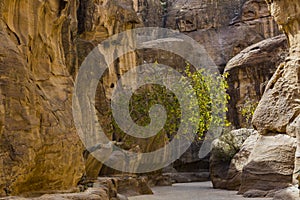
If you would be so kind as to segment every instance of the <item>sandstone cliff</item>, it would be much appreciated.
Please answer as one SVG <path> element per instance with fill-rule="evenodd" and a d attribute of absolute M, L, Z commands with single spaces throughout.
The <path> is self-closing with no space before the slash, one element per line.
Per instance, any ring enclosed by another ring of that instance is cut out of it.
<path fill-rule="evenodd" d="M 99 174 L 102 164 L 89 157 L 86 163 L 86 173 L 82 154 L 84 149 L 77 135 L 72 117 L 71 102 L 74 80 L 79 67 L 83 60 L 93 48 L 102 41 L 113 34 L 145 24 L 151 26 L 160 25 L 160 1 L 146 1 L 146 7 L 139 1 L 126 0 L 122 1 L 67 1 L 63 0 L 43 1 L 0 1 L 0 35 L 2 43 L 0 50 L 0 69 L 1 73 L 0 86 L 0 137 L 0 196 L 7 195 L 41 193 L 74 189 L 85 174 L 95 177 Z M 111 89 L 110 85 L 116 81 L 118 77 L 136 64 L 136 56 L 133 52 L 120 58 L 116 68 L 103 78 L 104 86 L 98 89 L 99 96 L 105 98 L 99 98 L 97 106 L 100 110 L 99 117 L 106 126 L 110 120 L 106 110 Z M 102 90 L 105 86 L 109 90 Z"/>
<path fill-rule="evenodd" d="M 299 53 L 300 36 L 299 32 L 300 14 L 300 2 L 297 0 L 289 1 L 267 1 L 270 10 L 275 19 L 287 36 L 289 43 L 289 54 L 283 63 L 279 65 L 275 73 L 269 82 L 256 110 L 252 121 L 254 126 L 261 135 L 259 140 L 250 156 L 251 158 L 243 169 L 244 174 L 240 191 L 245 192 L 249 190 L 256 189 L 266 190 L 277 189 L 281 187 L 286 187 L 292 182 L 293 168 L 299 169 L 299 142 L 298 143 L 296 157 L 296 165 L 293 164 L 294 160 L 295 150 L 294 146 L 295 142 L 294 136 L 299 141 L 299 116 L 300 112 L 299 91 L 300 85 L 299 78 L 300 74 Z M 270 158 L 274 156 L 270 163 L 272 167 L 264 165 L 267 157 Z M 275 150 L 268 149 L 276 146 L 279 145 Z M 277 139 L 283 137 L 287 139 Z M 280 165 L 276 162 L 282 162 Z M 272 180 L 276 177 L 276 181 Z M 283 136 L 281 134 L 288 134 Z"/>
<path fill-rule="evenodd" d="M 1 115 L 0 119 L 0 195 L 11 195 L 30 192 L 41 192 L 57 190 L 68 190 L 75 187 L 83 174 L 84 169 L 81 154 L 83 149 L 72 121 L 71 100 L 73 80 L 66 68 L 61 35 L 63 22 L 67 19 L 67 13 L 70 2 L 64 1 L 40 1 L 6 0 L 0 2 L 0 20 L 1 54 L 0 65 L 1 77 L 0 81 L 1 101 L 0 111 Z"/>
<path fill-rule="evenodd" d="M 169 28 L 177 29 L 191 37 L 203 45 L 216 64 L 223 70 L 228 61 L 242 50 L 251 45 L 270 37 L 273 37 L 280 34 L 278 27 L 268 12 L 267 5 L 264 0 L 240 0 L 210 1 L 206 0 L 202 1 L 194 0 L 173 0 L 168 2 L 168 11 L 166 17 L 166 27 Z"/>
<path fill-rule="evenodd" d="M 285 35 L 282 35 L 264 40 L 247 48 L 242 51 L 228 62 L 225 68 L 225 72 L 229 72 L 227 80 L 229 86 L 228 91 L 230 98 L 228 105 L 227 119 L 236 127 L 251 127 L 251 120 L 253 112 L 264 92 L 267 84 L 276 70 L 278 65 L 283 62 L 288 52 L 288 47 L 287 40 Z"/>
<path fill-rule="evenodd" d="M 192 37 L 204 45 L 214 60 L 222 69 L 230 58 L 240 52 L 243 48 L 269 37 L 278 35 L 279 32 L 266 9 L 266 4 L 261 0 L 237 1 L 200 1 L 190 0 L 185 2 L 181 1 L 135 0 L 81 0 L 77 1 L 57 0 L 26 1 L 22 0 L 2 0 L 0 4 L 0 36 L 2 44 L 0 50 L 0 196 L 51 192 L 59 190 L 70 190 L 74 188 L 82 176 L 86 174 L 82 153 L 84 149 L 77 135 L 72 118 L 71 101 L 74 79 L 83 60 L 94 47 L 109 36 L 128 29 L 145 26 L 159 26 L 176 28 Z M 107 122 L 111 121 L 108 108 L 111 91 L 114 83 L 119 77 L 138 63 L 156 56 L 148 55 L 139 56 L 134 52 L 120 58 L 113 70 L 107 72 L 98 88 L 97 105 L 99 121 L 107 129 L 110 139 L 115 140 L 124 139 Z M 102 164 L 87 156 L 87 171 L 92 176 L 97 176 L 102 166 Z M 143 142 L 143 148 L 149 151 L 165 142 L 160 139 L 161 143 Z M 290 43 L 297 40 L 290 35 Z M 219 15 L 214 14 L 216 9 Z M 166 61 L 167 64 L 175 61 Z"/>

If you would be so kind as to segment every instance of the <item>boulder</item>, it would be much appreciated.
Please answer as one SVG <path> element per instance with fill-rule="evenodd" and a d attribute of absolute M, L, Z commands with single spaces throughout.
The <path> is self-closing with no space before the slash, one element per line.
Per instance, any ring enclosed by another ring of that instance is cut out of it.
<path fill-rule="evenodd" d="M 287 135 L 283 134 L 274 134 L 276 135 L 263 136 L 259 136 L 259 137 L 249 157 L 247 162 L 244 166 L 242 172 L 241 185 L 239 189 L 239 193 L 242 194 L 252 190 L 259 190 L 268 192 L 277 189 L 282 189 L 289 186 L 292 182 L 292 178 L 294 166 L 294 158 L 296 147 L 296 139 Z"/>
<path fill-rule="evenodd" d="M 287 36 L 289 44 L 289 55 L 285 60 L 278 68 L 269 82 L 254 114 L 252 121 L 253 124 L 260 134 L 265 135 L 261 137 L 265 144 L 260 146 L 259 142 L 255 147 L 248 164 L 244 168 L 242 181 L 241 192 L 255 188 L 263 190 L 280 189 L 284 187 L 288 187 L 292 180 L 292 173 L 294 169 L 299 170 L 299 156 L 297 152 L 295 160 L 294 150 L 295 146 L 293 137 L 297 137 L 297 141 L 299 141 L 299 115 L 300 111 L 299 92 L 300 69 L 299 52 L 300 47 L 299 43 L 300 33 L 299 35 L 300 19 L 300 2 L 297 0 L 286 1 L 286 0 L 281 1 L 267 1 L 271 13 L 276 21 Z M 273 147 L 277 143 L 278 147 L 274 148 Z M 262 155 L 255 159 L 256 155 Z M 276 136 L 270 136 L 271 134 Z"/>
<path fill-rule="evenodd" d="M 217 139 L 212 142 L 212 147 L 210 161 L 210 175 L 212 183 L 214 188 L 218 188 L 225 189 L 227 188 L 227 175 L 231 160 L 234 156 L 240 149 L 241 148 L 244 141 L 255 131 L 251 129 L 240 129 L 224 133 L 221 137 Z"/>
<path fill-rule="evenodd" d="M 298 200 L 300 199 L 299 194 L 299 190 L 296 186 L 292 186 L 278 191 L 274 194 L 273 200 Z"/>
<path fill-rule="evenodd" d="M 255 111 L 252 122 L 254 127 L 262 134 L 267 134 L 271 132 L 283 133 L 287 133 L 287 126 L 298 116 L 300 111 L 299 102 L 299 77 L 300 65 L 299 61 L 291 60 L 288 58 L 286 62 L 280 65 L 274 75 L 269 82 L 262 98 L 259 103 L 257 108 Z"/>
<path fill-rule="evenodd" d="M 254 147 L 259 137 L 259 134 L 255 131 L 247 138 L 240 149 L 240 150 L 232 159 L 227 173 L 226 182 L 226 189 L 233 190 L 239 190 L 241 183 L 243 167 L 247 164 L 249 156 L 253 150 Z"/>

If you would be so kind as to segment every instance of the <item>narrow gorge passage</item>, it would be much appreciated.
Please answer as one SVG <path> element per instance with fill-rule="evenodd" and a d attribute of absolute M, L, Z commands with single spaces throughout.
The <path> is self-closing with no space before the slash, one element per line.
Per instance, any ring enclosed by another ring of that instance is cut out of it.
<path fill-rule="evenodd" d="M 216 189 L 212 189 L 212 182 L 196 182 L 194 183 L 187 183 L 173 184 L 173 186 L 157 187 L 153 188 L 154 195 L 143 195 L 141 196 L 129 197 L 129 200 L 243 200 L 248 199 L 241 196 L 242 195 L 236 195 L 237 191 L 231 191 Z M 256 200 L 269 200 L 272 198 L 250 198 Z"/>

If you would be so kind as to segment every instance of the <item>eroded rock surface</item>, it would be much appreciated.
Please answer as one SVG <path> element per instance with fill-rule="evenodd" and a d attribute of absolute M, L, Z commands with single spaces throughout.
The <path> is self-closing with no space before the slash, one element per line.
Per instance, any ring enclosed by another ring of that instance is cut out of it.
<path fill-rule="evenodd" d="M 243 168 L 241 181 L 241 185 L 239 189 L 239 193 L 244 193 L 248 192 L 252 190 L 259 190 L 267 192 L 273 190 L 277 189 L 282 189 L 289 186 L 292 181 L 293 172 L 294 168 L 294 158 L 296 147 L 296 139 L 287 135 L 283 134 L 278 134 L 274 136 L 259 136 L 259 137 L 249 157 L 247 162 Z"/>
<path fill-rule="evenodd" d="M 299 118 L 300 108 L 299 95 L 300 81 L 299 83 L 300 69 L 299 53 L 300 45 L 299 27 L 300 21 L 300 2 L 296 0 L 290 1 L 267 1 L 272 15 L 283 30 L 287 36 L 289 43 L 289 54 L 284 63 L 280 64 L 267 86 L 264 94 L 254 114 L 252 122 L 255 127 L 262 136 L 264 146 L 258 143 L 255 147 L 253 153 L 249 156 L 253 159 L 243 168 L 243 179 L 240 191 L 242 193 L 254 188 L 266 191 L 286 187 L 292 183 L 292 178 L 293 170 L 299 168 L 299 164 L 298 159 L 299 155 L 297 152 L 295 160 L 294 148 L 294 137 L 299 138 Z M 274 156 L 274 162 L 271 167 L 264 163 Z M 277 143 L 280 145 L 276 148 L 267 150 L 269 148 L 273 148 L 272 145 Z M 263 158 L 264 156 L 270 154 L 269 158 Z M 255 159 L 255 155 L 262 155 Z M 256 180 L 251 184 L 251 179 Z M 296 161 L 296 167 L 292 162 Z M 280 142 L 277 138 L 282 138 Z"/>
<path fill-rule="evenodd" d="M 203 45 L 216 64 L 223 70 L 227 62 L 234 56 L 247 47 L 258 42 L 270 37 L 274 37 L 280 33 L 276 24 L 268 12 L 267 5 L 264 0 L 237 0 L 231 1 L 227 0 L 223 1 L 211 1 L 205 0 L 201 1 L 195 0 L 173 0 L 168 2 L 166 19 L 166 27 L 169 28 L 177 29 L 191 37 Z"/>
<path fill-rule="evenodd" d="M 272 132 L 287 133 L 287 126 L 293 122 L 300 113 L 299 78 L 300 73 L 299 52 L 300 47 L 299 24 L 300 20 L 299 15 L 300 11 L 299 6 L 300 2 L 292 0 L 294 1 L 276 1 L 269 4 L 271 12 L 277 22 L 282 28 L 288 37 L 290 48 L 289 53 L 290 53 L 285 62 L 279 66 L 276 72 L 270 81 L 254 115 L 253 120 L 253 124 L 261 134 L 265 134 Z M 295 135 L 292 132 L 287 134 Z M 282 11 L 283 7 L 286 11 Z"/>
<path fill-rule="evenodd" d="M 258 140 L 259 136 L 259 134 L 255 130 L 245 141 L 240 149 L 240 150 L 232 159 L 229 166 L 226 179 L 226 189 L 233 190 L 239 190 L 241 184 L 243 169 L 243 167 L 247 164 L 249 156 L 253 150 L 254 147 Z"/>
<path fill-rule="evenodd" d="M 253 110 L 261 98 L 268 82 L 276 70 L 278 65 L 283 62 L 288 52 L 287 40 L 285 35 L 282 35 L 264 40 L 247 48 L 242 51 L 228 62 L 224 71 L 228 73 L 227 81 L 229 86 L 228 93 L 230 96 L 227 115 L 228 119 L 236 128 L 245 127 L 251 127 L 251 107 Z"/>
<path fill-rule="evenodd" d="M 83 147 L 77 135 L 72 118 L 71 105 L 71 98 L 74 79 L 83 60 L 94 47 L 108 37 L 116 33 L 129 29 L 142 26 L 156 26 L 161 15 L 168 13 L 167 7 L 161 6 L 160 1 L 132 0 L 113 1 L 109 0 L 99 1 L 89 0 L 85 1 L 51 0 L 32 1 L 18 0 L 2 0 L 0 4 L 0 37 L 1 41 L 0 52 L 0 153 L 0 196 L 20 194 L 27 194 L 51 192 L 61 190 L 72 191 L 84 174 Z M 208 18 L 209 22 L 203 21 L 193 25 L 194 21 L 190 24 L 188 16 L 179 14 L 184 18 L 182 31 L 187 33 L 198 41 L 203 43 L 218 65 L 223 66 L 234 55 L 246 46 L 280 33 L 277 29 L 266 10 L 266 6 L 262 1 L 226 1 L 219 5 L 217 1 L 207 1 L 207 8 L 213 4 L 221 15 L 216 15 L 212 6 Z M 124 135 L 113 134 L 111 126 L 107 125 L 110 120 L 108 106 L 110 96 L 116 80 L 129 69 L 136 64 L 138 58 L 134 52 L 120 58 L 113 69 L 109 70 L 98 88 L 98 94 L 96 98 L 99 122 L 109 131 L 108 135 L 111 140 L 120 140 Z M 166 138 L 159 138 L 160 143 L 153 143 L 154 139 L 144 143 L 138 148 L 150 151 L 164 144 Z M 92 168 L 90 176 L 94 177 L 101 168 L 101 164 L 92 159 L 87 164 L 87 169 Z M 195 8 L 192 13 L 205 13 L 205 8 L 199 8 L 199 1 L 193 1 L 187 3 Z M 166 20 L 162 18 L 162 26 L 171 27 Z M 222 9 L 232 2 L 232 6 L 224 11 L 224 16 Z M 232 8 L 237 8 L 237 13 L 228 12 Z M 128 43 L 133 42 L 128 35 Z"/>
<path fill-rule="evenodd" d="M 0 54 L 0 69 L 1 75 L 0 84 L 1 98 L 0 137 L 0 196 L 24 193 L 70 190 L 76 186 L 84 172 L 82 153 L 83 148 L 75 129 L 72 118 L 71 100 L 73 80 L 66 68 L 61 36 L 63 23 L 67 17 L 67 12 L 70 2 L 57 0 L 51 1 L 40 1 L 6 0 L 0 2 L 0 37 L 1 41 Z"/>

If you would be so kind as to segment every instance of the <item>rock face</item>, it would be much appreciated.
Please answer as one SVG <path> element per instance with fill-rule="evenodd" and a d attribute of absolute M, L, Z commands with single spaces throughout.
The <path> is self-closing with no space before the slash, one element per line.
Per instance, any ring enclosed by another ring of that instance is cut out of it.
<path fill-rule="evenodd" d="M 254 114 L 252 122 L 255 127 L 262 136 L 263 141 L 271 148 L 275 138 L 282 137 L 286 143 L 281 143 L 279 149 L 271 149 L 263 152 L 262 145 L 257 144 L 253 152 L 260 152 L 262 157 L 253 162 L 250 161 L 243 171 L 245 171 L 244 181 L 242 181 L 241 192 L 244 192 L 253 188 L 259 188 L 263 190 L 269 190 L 287 186 L 292 182 L 292 172 L 294 168 L 293 162 L 294 156 L 288 153 L 293 151 L 293 143 L 290 136 L 299 138 L 299 127 L 300 99 L 299 92 L 300 84 L 299 80 L 300 72 L 299 54 L 300 44 L 300 36 L 299 32 L 300 18 L 300 2 L 296 0 L 290 1 L 268 1 L 270 10 L 275 19 L 287 36 L 290 48 L 289 54 L 284 63 L 281 64 L 267 85 L 265 92 Z M 272 167 L 264 165 L 263 159 L 268 160 L 268 158 L 263 158 L 264 153 L 266 155 L 271 153 L 274 155 L 274 161 L 277 160 Z M 297 152 L 296 157 L 296 164 L 295 168 L 299 167 L 298 160 L 299 155 Z M 252 185 L 249 179 L 255 179 L 255 175 L 257 178 Z M 275 134 L 287 134 L 291 136 L 277 135 Z M 255 153 L 250 156 L 254 158 Z M 269 177 L 264 174 L 270 174 Z M 275 176 L 279 177 L 275 180 Z M 248 178 L 245 177 L 247 173 Z M 253 175 L 252 177 L 248 175 Z"/>
<path fill-rule="evenodd" d="M 66 67 L 63 52 L 62 37 L 62 26 L 67 16 L 67 12 L 70 2 L 57 0 L 51 1 L 17 1 L 5 0 L 0 2 L 0 37 L 1 41 L 0 54 L 0 70 L 1 74 L 0 85 L 0 158 L 0 196 L 24 193 L 53 191 L 58 190 L 69 190 L 76 186 L 84 172 L 82 153 L 83 148 L 75 130 L 72 119 L 71 100 L 73 81 Z"/>
<path fill-rule="evenodd" d="M 227 188 L 227 176 L 231 161 L 234 156 L 240 149 L 245 140 L 252 134 L 256 131 L 249 129 L 240 129 L 238 130 L 234 130 L 224 134 L 219 138 L 213 141 L 212 146 L 212 148 L 210 160 L 210 172 L 211 180 L 213 184 L 214 188 L 228 189 Z"/>
<path fill-rule="evenodd" d="M 275 72 L 278 65 L 283 62 L 288 52 L 287 41 L 285 35 L 282 35 L 264 40 L 247 48 L 242 51 L 228 62 L 224 70 L 229 73 L 227 80 L 229 86 L 228 93 L 230 96 L 228 107 L 227 118 L 236 128 L 245 127 L 251 127 L 251 111 L 252 107 L 255 108 L 255 104 L 257 104 L 261 98 L 267 84 L 267 83 Z"/>
<path fill-rule="evenodd" d="M 72 190 L 84 174 L 83 147 L 77 135 L 72 118 L 71 105 L 71 98 L 74 79 L 83 60 L 94 47 L 109 36 L 131 28 L 146 26 L 160 26 L 171 27 L 172 16 L 176 18 L 172 10 L 186 10 L 181 6 L 180 1 L 167 6 L 166 1 L 146 0 L 123 0 L 119 1 L 105 0 L 101 1 L 87 0 L 72 1 L 64 0 L 46 0 L 36 1 L 14 0 L 1 0 L 0 5 L 0 37 L 1 41 L 0 52 L 0 188 L 0 196 L 23 194 L 30 195 L 34 192 L 41 193 L 60 190 Z M 204 44 L 218 65 L 225 66 L 226 61 L 245 47 L 264 39 L 278 34 L 279 32 L 266 11 L 266 6 L 263 1 L 256 0 L 242 1 L 225 1 L 221 5 L 216 1 L 199 2 L 194 0 L 187 3 L 194 8 L 192 13 L 199 14 L 196 21 L 189 22 L 190 18 L 184 14 L 179 15 L 182 19 L 180 29 Z M 124 137 L 114 131 L 107 121 L 111 121 L 108 108 L 109 99 L 115 80 L 138 62 L 139 58 L 134 52 L 120 57 L 114 69 L 110 70 L 99 85 L 96 98 L 99 121 L 108 131 L 109 139 L 118 141 Z M 87 157 L 86 167 L 88 176 L 96 176 L 102 165 L 91 158 Z M 161 143 L 147 142 L 140 148 L 150 151 L 163 144 L 165 138 L 160 138 Z M 213 5 L 221 15 L 215 15 L 213 7 L 209 11 L 208 22 L 198 20 L 204 18 L 200 14 Z M 236 13 L 231 12 L 231 8 L 236 8 Z M 199 4 L 208 6 L 199 8 Z M 229 4 L 232 6 L 224 10 Z M 159 20 L 162 15 L 164 20 Z"/>
<path fill-rule="evenodd" d="M 200 150 L 202 143 L 201 141 L 197 141 L 197 138 L 182 156 L 173 163 L 173 168 L 178 172 L 199 172 L 208 171 L 209 169 L 209 158 L 208 156 L 202 159 L 200 159 L 198 153 Z"/>
<path fill-rule="evenodd" d="M 75 35 L 77 39 L 72 41 L 71 46 L 75 50 L 73 55 L 69 57 L 76 61 L 70 60 L 68 68 L 72 70 L 70 71 L 75 75 L 86 56 L 100 43 L 109 37 L 120 32 L 143 25 L 135 10 L 135 5 L 131 0 L 117 1 L 97 1 L 90 0 L 86 1 L 81 1 L 73 8 L 75 13 L 77 13 L 74 17 L 74 21 L 78 21 L 78 30 L 75 31 L 66 24 L 66 29 L 69 33 L 69 35 Z M 137 60 L 136 54 L 133 52 L 120 57 L 117 64 L 107 72 L 99 82 L 95 99 L 97 112 L 98 121 L 110 140 L 118 140 L 117 136 L 120 137 L 122 136 L 116 132 L 111 125 L 112 119 L 111 120 L 110 100 L 113 87 L 120 76 L 133 67 L 136 66 Z M 86 172 L 87 178 L 95 179 L 99 174 L 103 166 L 100 162 L 90 155 L 86 155 Z M 128 41 L 133 42 L 128 35 Z"/>
<path fill-rule="evenodd" d="M 268 12 L 267 5 L 264 0 L 257 0 L 211 1 L 205 0 L 201 1 L 197 0 L 173 0 L 168 2 L 166 19 L 166 28 L 178 29 L 194 39 L 203 45 L 216 64 L 223 70 L 228 61 L 242 50 L 251 45 L 270 37 L 274 37 L 280 33 L 276 24 Z"/>
<path fill-rule="evenodd" d="M 109 36 L 139 26 L 143 26 L 139 13 L 154 20 L 147 23 L 152 26 L 156 19 L 153 12 L 143 13 L 137 6 L 138 2 L 129 0 L 119 1 L 66 1 L 62 0 L 44 1 L 5 1 L 0 2 L 0 36 L 2 43 L 0 50 L 0 145 L 0 196 L 20 194 L 26 194 L 30 195 L 34 192 L 41 193 L 60 190 L 69 190 L 76 186 L 81 177 L 85 174 L 89 177 L 95 178 L 98 174 L 102 165 L 91 157 L 87 157 L 86 164 L 87 173 L 84 173 L 83 147 L 77 135 L 72 117 L 71 101 L 74 78 L 83 60 L 94 47 Z M 104 77 L 103 86 L 98 89 L 99 96 L 107 97 L 98 102 L 96 106 L 100 108 L 99 117 L 101 123 L 107 126 L 109 118 L 107 107 L 112 88 L 109 86 L 121 75 L 136 64 L 136 54 L 132 53 L 121 57 L 115 69 L 109 72 L 109 76 Z M 159 1 L 151 1 L 146 5 L 159 12 Z M 109 132 L 111 140 L 114 136 Z M 110 88 L 103 91 L 103 87 Z"/>
<path fill-rule="evenodd" d="M 269 5 L 271 12 L 274 16 L 275 19 L 285 32 L 288 38 L 290 47 L 290 53 L 285 62 L 279 66 L 276 72 L 270 81 L 254 115 L 253 120 L 253 124 L 261 134 L 266 134 L 270 132 L 287 133 L 288 126 L 296 119 L 300 112 L 299 93 L 299 77 L 300 73 L 299 62 L 299 21 L 300 21 L 299 17 L 300 9 L 293 9 L 299 5 L 299 1 L 283 1 L 279 3 L 275 2 Z M 286 7 L 287 12 L 281 12 L 282 7 Z M 295 133 L 288 133 L 291 135 L 295 135 Z"/>

